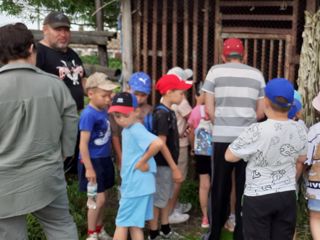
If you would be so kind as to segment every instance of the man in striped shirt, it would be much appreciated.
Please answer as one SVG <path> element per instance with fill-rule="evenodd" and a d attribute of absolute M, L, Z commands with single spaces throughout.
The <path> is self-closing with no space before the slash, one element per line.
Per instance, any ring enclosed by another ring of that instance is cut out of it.
<path fill-rule="evenodd" d="M 231 38 L 224 41 L 222 59 L 225 64 L 216 65 L 211 68 L 206 77 L 202 90 L 206 92 L 206 99 L 205 103 L 206 109 L 214 125 L 213 130 L 214 153 L 213 160 L 213 177 L 211 199 L 211 230 L 208 235 L 208 239 L 219 240 L 222 227 L 227 219 L 230 200 L 231 187 L 232 183 L 231 178 L 233 169 L 235 169 L 236 195 L 236 227 L 234 233 L 234 239 L 238 240 L 243 238 L 242 232 L 241 209 L 241 200 L 244 188 L 245 178 L 245 169 L 246 165 L 244 161 L 233 163 L 226 162 L 224 156 L 226 150 L 229 144 L 249 125 L 256 122 L 264 117 L 263 104 L 265 81 L 262 73 L 258 70 L 242 63 L 244 57 L 244 49 L 241 39 Z"/>

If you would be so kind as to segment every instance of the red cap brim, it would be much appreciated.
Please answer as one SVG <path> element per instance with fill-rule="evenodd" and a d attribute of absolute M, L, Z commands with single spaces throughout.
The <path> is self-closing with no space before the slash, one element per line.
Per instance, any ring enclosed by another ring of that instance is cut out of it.
<path fill-rule="evenodd" d="M 109 113 L 116 112 L 127 114 L 129 114 L 129 113 L 134 111 L 134 108 L 133 107 L 125 106 L 120 106 L 114 105 L 116 106 L 111 106 L 108 111 Z"/>

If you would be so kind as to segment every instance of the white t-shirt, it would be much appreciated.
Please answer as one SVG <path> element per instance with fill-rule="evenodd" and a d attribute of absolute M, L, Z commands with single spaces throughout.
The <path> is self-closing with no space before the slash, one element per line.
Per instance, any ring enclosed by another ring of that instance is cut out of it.
<path fill-rule="evenodd" d="M 307 134 L 304 128 L 299 124 L 293 120 L 283 121 L 269 119 L 264 122 L 253 124 L 244 130 L 240 135 L 230 146 L 230 150 L 234 155 L 247 161 L 246 174 L 246 181 L 244 194 L 247 196 L 257 196 L 286 191 L 295 190 L 296 180 L 295 181 L 296 171 L 296 161 L 299 156 L 306 155 L 307 151 Z"/>

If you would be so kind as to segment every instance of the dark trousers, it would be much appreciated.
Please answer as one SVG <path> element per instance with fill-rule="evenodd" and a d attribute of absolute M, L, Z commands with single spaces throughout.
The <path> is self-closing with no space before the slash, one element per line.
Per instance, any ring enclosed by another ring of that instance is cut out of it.
<path fill-rule="evenodd" d="M 250 196 L 244 196 L 243 211 L 243 224 L 244 236 L 246 240 L 292 240 L 295 231 L 296 217 L 296 196 L 295 191 L 288 191 L 286 192 L 282 192 L 260 196 L 248 197 Z"/>
<path fill-rule="evenodd" d="M 243 240 L 242 223 L 241 211 L 242 205 L 242 197 L 244 189 L 245 179 L 245 171 L 246 163 L 242 160 L 238 161 L 240 162 L 232 163 L 226 162 L 224 156 L 226 150 L 230 143 L 214 143 L 213 171 L 213 175 L 211 187 L 211 193 L 209 207 L 209 214 L 211 222 L 211 228 L 207 239 L 214 240 L 219 240 L 220 238 L 221 231 L 227 219 L 229 214 L 230 204 L 230 197 L 232 182 L 232 172 L 235 168 L 236 196 L 236 225 L 234 233 L 234 240 Z"/>

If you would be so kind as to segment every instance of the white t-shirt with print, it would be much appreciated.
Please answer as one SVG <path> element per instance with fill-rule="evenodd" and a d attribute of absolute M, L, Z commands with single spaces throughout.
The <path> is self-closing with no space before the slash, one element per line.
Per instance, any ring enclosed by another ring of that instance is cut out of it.
<path fill-rule="evenodd" d="M 304 128 L 296 122 L 291 120 L 285 121 L 280 121 L 269 119 L 264 122 L 252 124 L 242 132 L 238 138 L 230 145 L 230 150 L 234 155 L 247 161 L 246 174 L 246 181 L 244 194 L 247 196 L 257 196 L 286 191 L 295 190 L 296 161 L 299 156 L 306 155 L 307 151 L 307 134 Z"/>

